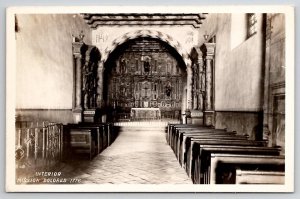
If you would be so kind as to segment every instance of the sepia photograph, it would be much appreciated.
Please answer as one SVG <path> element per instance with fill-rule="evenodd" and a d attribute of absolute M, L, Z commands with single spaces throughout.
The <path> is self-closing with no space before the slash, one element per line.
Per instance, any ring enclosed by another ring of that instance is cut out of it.
<path fill-rule="evenodd" d="M 176 7 L 164 6 L 144 7 L 140 6 L 96 7 L 12 7 L 7 9 L 6 126 L 6 191 L 11 192 L 206 192 L 292 192 L 294 187 L 294 8 L 289 6 L 244 6 Z"/>

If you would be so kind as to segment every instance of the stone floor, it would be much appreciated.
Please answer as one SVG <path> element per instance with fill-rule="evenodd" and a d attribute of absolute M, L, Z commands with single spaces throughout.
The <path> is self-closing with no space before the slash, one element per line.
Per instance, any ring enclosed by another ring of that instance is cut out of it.
<path fill-rule="evenodd" d="M 165 131 L 164 127 L 130 127 L 128 126 L 123 128 L 115 142 L 99 155 L 91 161 L 85 160 L 75 161 L 65 165 L 62 171 L 64 175 L 72 178 L 81 179 L 80 183 L 88 183 L 103 184 L 107 183 L 112 184 L 192 184 L 191 180 L 188 177 L 183 168 L 181 168 L 173 152 L 166 142 L 165 135 Z"/>

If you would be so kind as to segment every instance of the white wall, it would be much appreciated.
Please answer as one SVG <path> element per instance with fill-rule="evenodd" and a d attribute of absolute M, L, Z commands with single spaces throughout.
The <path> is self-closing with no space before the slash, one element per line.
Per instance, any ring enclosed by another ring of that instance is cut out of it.
<path fill-rule="evenodd" d="M 91 44 L 91 32 L 89 28 L 85 23 L 82 18 L 77 15 L 55 14 L 32 15 L 28 14 L 19 14 L 17 18 L 19 30 L 16 34 L 16 92 L 16 108 L 27 109 L 72 109 L 73 75 L 72 44 L 72 34 L 78 35 L 82 29 L 85 35 L 85 41 Z"/>

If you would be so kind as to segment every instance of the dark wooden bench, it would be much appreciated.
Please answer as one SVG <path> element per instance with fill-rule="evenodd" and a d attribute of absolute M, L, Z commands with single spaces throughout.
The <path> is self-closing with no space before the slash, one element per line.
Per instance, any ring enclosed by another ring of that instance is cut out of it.
<path fill-rule="evenodd" d="M 187 147 L 185 145 L 190 143 L 186 143 L 186 140 L 189 136 L 189 138 L 193 138 L 206 136 L 235 136 L 236 134 L 236 132 L 227 132 L 226 129 L 205 129 L 201 130 L 194 130 L 190 131 L 184 130 L 179 130 L 178 133 L 177 143 L 176 146 L 177 156 L 181 164 L 182 162 L 182 155 L 184 154 Z"/>
<path fill-rule="evenodd" d="M 202 144 L 213 145 L 226 145 L 251 146 L 264 146 L 265 144 L 264 142 L 258 141 L 249 140 L 231 139 L 226 139 L 226 140 L 222 138 L 220 139 L 218 138 L 212 139 L 191 138 L 187 138 L 185 142 L 189 144 L 184 145 L 187 147 L 183 153 L 183 162 L 182 166 L 185 168 L 188 175 L 191 176 L 192 169 L 191 166 L 193 161 L 193 157 L 195 157 L 195 154 L 193 154 L 195 148 L 200 147 L 198 146 Z"/>
<path fill-rule="evenodd" d="M 192 132 L 203 130 L 211 129 L 212 128 L 202 127 L 177 127 L 179 128 L 174 128 L 172 132 L 171 132 L 169 145 L 173 148 L 174 144 L 177 143 L 176 140 L 178 136 L 179 132 L 185 131 Z"/>
<path fill-rule="evenodd" d="M 267 147 L 267 141 L 261 141 L 249 140 L 249 135 L 241 135 L 234 132 L 229 132 L 225 129 L 214 129 L 210 127 L 203 127 L 195 125 L 177 124 L 169 124 L 167 132 L 167 141 L 174 152 L 181 165 L 185 168 L 188 175 L 192 178 L 193 182 L 199 184 L 219 183 L 226 184 L 230 183 L 245 184 L 257 184 L 284 183 L 284 157 L 279 156 L 280 152 L 280 147 Z M 229 157 L 233 157 L 232 161 Z"/>
<path fill-rule="evenodd" d="M 190 140 L 187 142 L 186 143 L 186 139 L 216 139 L 221 140 L 219 139 L 226 140 L 247 140 L 248 138 L 248 136 L 236 135 L 236 133 L 234 132 L 202 132 L 201 134 L 199 133 L 195 134 L 191 133 L 184 133 L 181 135 L 181 139 L 178 141 L 178 145 L 177 156 L 180 163 L 182 166 L 182 163 L 184 155 L 189 148 L 191 143 Z"/>
<path fill-rule="evenodd" d="M 210 162 L 211 154 L 214 153 L 234 154 L 253 155 L 267 155 L 278 156 L 280 153 L 280 148 L 270 147 L 249 146 L 229 145 L 199 145 L 198 151 L 195 149 L 193 153 L 195 155 L 192 159 L 195 161 L 192 161 L 191 173 L 191 177 L 194 183 L 199 184 L 204 184 L 208 182 L 208 178 L 206 174 L 207 174 L 210 167 Z"/>
<path fill-rule="evenodd" d="M 105 140 L 107 140 L 105 144 L 105 148 L 112 144 L 115 139 L 116 139 L 117 135 L 117 131 L 116 131 L 114 126 L 113 123 L 99 123 L 95 122 L 93 123 L 89 123 L 85 122 L 87 123 L 81 122 L 83 123 L 79 123 L 80 125 L 91 126 L 91 125 L 94 126 L 98 126 L 102 128 L 105 135 L 104 134 Z"/>
<path fill-rule="evenodd" d="M 70 128 L 68 132 L 67 138 L 67 142 L 65 145 L 68 152 L 68 158 L 73 157 L 73 155 L 78 154 L 86 153 L 89 154 L 89 160 L 90 158 L 91 160 L 95 153 L 95 142 L 93 138 L 93 134 L 91 129 L 74 128 Z"/>
<path fill-rule="evenodd" d="M 174 129 L 174 130 L 172 133 L 171 140 L 170 144 L 172 148 L 177 142 L 178 138 L 180 134 L 180 133 L 184 132 L 188 132 L 190 133 L 194 132 L 207 131 L 215 130 L 215 129 L 199 128 L 200 127 L 194 128 L 190 128 L 191 127 L 187 128 L 178 128 Z"/>
<path fill-rule="evenodd" d="M 259 155 L 248 155 L 232 154 L 216 153 L 212 153 L 210 159 L 211 165 L 207 172 L 207 177 L 208 181 L 207 184 L 214 184 L 237 183 L 231 179 L 236 179 L 236 168 L 240 168 L 248 170 L 258 170 L 270 172 L 284 172 L 285 168 L 285 160 L 283 156 Z M 264 183 L 263 181 L 259 183 Z M 269 182 L 265 182 L 266 184 Z"/>
<path fill-rule="evenodd" d="M 92 133 L 92 138 L 94 139 L 96 147 L 96 153 L 98 154 L 102 151 L 107 147 L 107 136 L 105 132 L 105 126 L 100 124 L 88 123 L 81 123 L 77 124 L 69 124 L 65 127 L 70 129 L 75 128 L 85 129 L 91 129 L 93 134 Z"/>
<path fill-rule="evenodd" d="M 284 184 L 285 182 L 285 172 L 283 171 L 271 171 L 251 170 L 243 170 L 239 168 L 237 168 L 235 174 L 235 184 Z"/>
<path fill-rule="evenodd" d="M 180 152 L 182 148 L 183 143 L 184 143 L 187 136 L 192 137 L 194 137 L 206 135 L 211 135 L 215 136 L 220 135 L 229 135 L 233 136 L 236 135 L 236 132 L 227 132 L 226 130 L 222 129 L 204 129 L 200 130 L 194 130 L 190 131 L 186 130 L 178 130 L 177 134 L 175 137 L 174 146 L 172 146 L 172 147 L 174 151 L 178 158 L 178 155 Z"/>
<path fill-rule="evenodd" d="M 173 133 L 177 130 L 175 129 L 182 128 L 208 128 L 210 127 L 205 127 L 197 125 L 191 124 L 169 124 L 167 130 L 168 128 L 167 133 L 167 140 L 168 144 L 170 144 Z"/>

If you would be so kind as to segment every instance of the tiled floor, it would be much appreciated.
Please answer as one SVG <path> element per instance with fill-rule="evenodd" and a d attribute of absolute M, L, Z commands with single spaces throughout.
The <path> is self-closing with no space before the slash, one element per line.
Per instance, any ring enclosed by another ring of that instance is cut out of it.
<path fill-rule="evenodd" d="M 104 183 L 115 184 L 192 184 L 191 180 L 188 177 L 183 168 L 181 168 L 173 152 L 166 142 L 164 128 L 160 127 L 123 127 L 123 129 L 118 137 L 112 145 L 91 161 L 85 160 L 78 161 L 64 165 L 63 172 L 65 176 L 81 179 L 81 183 L 91 183 L 102 184 Z"/>

